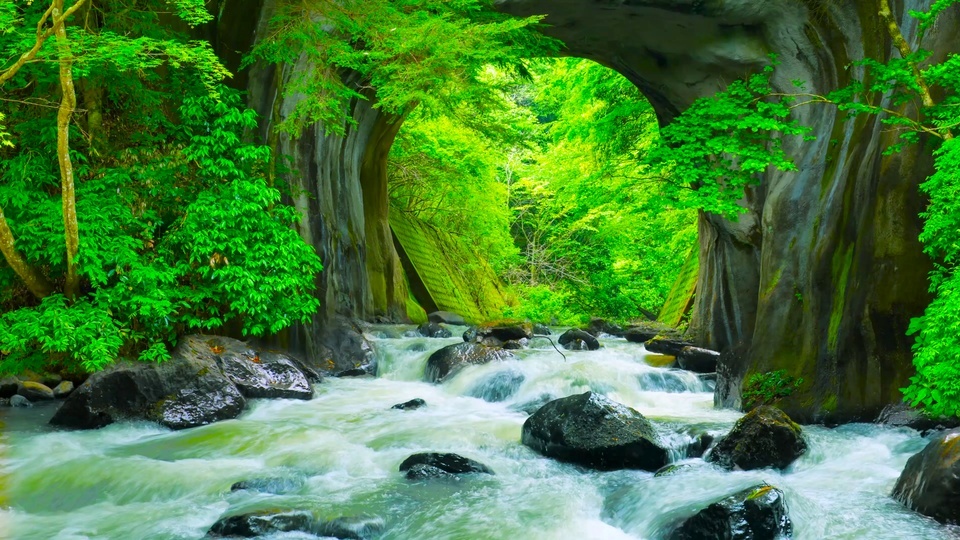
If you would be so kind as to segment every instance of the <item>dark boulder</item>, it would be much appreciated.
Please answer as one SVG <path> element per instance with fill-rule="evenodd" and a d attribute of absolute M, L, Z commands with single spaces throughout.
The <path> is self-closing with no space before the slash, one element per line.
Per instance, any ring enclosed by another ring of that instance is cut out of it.
<path fill-rule="evenodd" d="M 468 393 L 468 395 L 482 399 L 488 402 L 501 402 L 506 400 L 515 394 L 525 380 L 525 375 L 519 371 L 511 370 L 497 372 L 479 381 Z"/>
<path fill-rule="evenodd" d="M 707 349 L 689 346 L 681 349 L 676 358 L 678 365 L 682 369 L 698 373 L 715 373 L 720 353 Z"/>
<path fill-rule="evenodd" d="M 22 407 L 26 408 L 33 407 L 33 404 L 30 400 L 23 396 L 18 394 L 14 394 L 9 400 L 9 405 L 13 407 Z"/>
<path fill-rule="evenodd" d="M 939 434 L 920 452 L 910 458 L 897 481 L 892 494 L 894 498 L 913 510 L 944 523 L 960 523 L 960 429 L 955 429 Z"/>
<path fill-rule="evenodd" d="M 15 395 L 16 395 L 19 388 L 20 381 L 15 377 L 10 376 L 0 379 L 0 398 L 10 398 Z"/>
<path fill-rule="evenodd" d="M 339 378 L 343 378 L 362 377 L 370 375 L 368 371 L 362 368 L 354 368 L 342 371 L 333 374 L 334 377 Z"/>
<path fill-rule="evenodd" d="M 364 328 L 359 321 L 340 316 L 336 316 L 325 322 L 317 337 L 318 344 L 316 357 L 311 360 L 310 367 L 322 373 L 336 373 L 359 368 L 372 372 L 376 372 L 375 363 L 376 357 L 374 347 L 364 334 Z"/>
<path fill-rule="evenodd" d="M 25 381 L 20 383 L 17 392 L 17 394 L 26 398 L 33 402 L 48 400 L 53 400 L 55 397 L 53 390 L 49 387 L 41 383 L 32 381 Z"/>
<path fill-rule="evenodd" d="M 623 336 L 628 341 L 634 343 L 643 343 L 650 340 L 660 334 L 655 330 L 637 327 L 632 327 L 625 330 Z"/>
<path fill-rule="evenodd" d="M 406 402 L 393 405 L 390 409 L 407 410 L 414 410 L 426 406 L 426 402 L 420 398 L 416 398 Z"/>
<path fill-rule="evenodd" d="M 570 329 L 563 333 L 558 339 L 558 343 L 565 348 L 571 350 L 599 350 L 600 344 L 596 337 L 585 331 L 576 329 Z"/>
<path fill-rule="evenodd" d="M 345 540 L 367 540 L 378 536 L 383 533 L 386 524 L 382 518 L 371 516 L 353 516 L 351 517 L 342 517 L 326 522 L 320 524 L 316 529 L 316 533 L 324 537 L 330 537 Z"/>
<path fill-rule="evenodd" d="M 714 436 L 708 433 L 700 433 L 695 435 L 694 436 L 694 440 L 686 445 L 685 452 L 685 456 L 688 458 L 698 458 L 703 456 L 713 443 L 715 439 Z"/>
<path fill-rule="evenodd" d="M 646 350 L 653 353 L 674 356 L 678 356 L 684 347 L 690 347 L 694 344 L 683 340 L 670 338 L 659 335 L 644 343 Z"/>
<path fill-rule="evenodd" d="M 235 347 L 243 346 L 234 340 L 210 336 L 188 336 L 182 340 L 168 361 L 161 363 L 121 363 L 94 374 L 68 397 L 50 421 L 54 425 L 77 428 L 98 428 L 123 419 L 155 421 L 173 429 L 188 428 L 237 417 L 245 407 L 245 399 L 232 380 L 221 370 L 218 355 L 226 350 L 224 343 L 234 342 Z"/>
<path fill-rule="evenodd" d="M 456 454 L 448 453 L 419 453 L 410 456 L 401 463 L 399 467 L 399 472 L 406 472 L 418 465 L 422 465 L 436 468 L 450 474 L 466 474 L 475 473 L 494 474 L 494 471 L 485 465 L 476 461 Z"/>
<path fill-rule="evenodd" d="M 729 433 L 720 439 L 716 445 L 706 456 L 706 460 L 729 469 L 738 468 L 744 470 L 751 470 L 769 467 L 784 469 L 807 451 L 807 445 L 803 437 L 801 427 L 795 423 L 781 410 L 771 406 L 762 406 L 753 410 L 740 419 Z"/>
<path fill-rule="evenodd" d="M 409 480 L 417 481 L 422 480 L 429 480 L 443 478 L 455 478 L 455 475 L 437 467 L 420 463 L 412 466 L 406 472 L 405 477 Z"/>
<path fill-rule="evenodd" d="M 527 339 L 533 337 L 533 328 L 531 323 L 527 322 L 504 321 L 500 322 L 486 323 L 480 326 L 476 330 L 476 337 L 471 341 L 482 341 L 487 338 L 491 338 L 503 342 L 514 340 Z"/>
<path fill-rule="evenodd" d="M 530 340 L 523 338 L 519 340 L 510 340 L 502 343 L 502 347 L 507 350 L 520 350 L 526 348 Z"/>
<path fill-rule="evenodd" d="M 621 326 L 606 320 L 597 318 L 593 318 L 583 330 L 597 337 L 601 334 L 605 334 L 617 337 L 623 337 L 625 331 Z"/>
<path fill-rule="evenodd" d="M 452 333 L 446 328 L 435 322 L 429 322 L 421 324 L 417 329 L 417 332 L 422 336 L 432 338 L 448 338 L 452 336 Z"/>
<path fill-rule="evenodd" d="M 438 383 L 453 375 L 469 364 L 480 365 L 495 361 L 512 360 L 516 358 L 513 354 L 507 351 L 475 343 L 460 343 L 441 348 L 430 356 L 426 364 L 424 377 L 426 381 Z"/>
<path fill-rule="evenodd" d="M 681 332 L 660 323 L 659 322 L 643 322 L 631 325 L 626 328 L 623 333 L 623 337 L 628 341 L 636 343 L 643 343 L 658 336 L 661 336 L 673 339 L 679 339 L 683 337 Z"/>
<path fill-rule="evenodd" d="M 292 492 L 301 489 L 305 483 L 304 478 L 292 477 L 268 477 L 266 478 L 255 478 L 234 483 L 229 490 L 234 491 L 246 490 L 274 494 L 283 494 Z"/>
<path fill-rule="evenodd" d="M 535 336 L 551 336 L 551 330 L 547 325 L 539 323 L 534 323 L 532 327 L 532 331 Z"/>
<path fill-rule="evenodd" d="M 279 398 L 308 400 L 313 397 L 313 389 L 305 374 L 297 366 L 294 361 L 281 354 L 273 353 L 258 353 L 239 341 L 223 339 L 216 341 L 217 352 L 217 362 L 222 372 L 246 398 Z"/>
<path fill-rule="evenodd" d="M 765 484 L 761 484 L 736 493 L 710 505 L 685 521 L 668 537 L 672 540 L 702 540 L 713 539 L 736 540 L 773 540 L 777 538 L 789 537 L 792 533 L 792 523 L 788 515 L 783 492 L 776 488 Z"/>
<path fill-rule="evenodd" d="M 550 401 L 525 421 L 522 430 L 522 443 L 543 455 L 601 470 L 609 470 L 629 468 L 655 471 L 668 463 L 668 453 L 650 422 L 637 411 L 591 392 Z"/>
<path fill-rule="evenodd" d="M 438 311 L 428 314 L 428 321 L 435 323 L 443 323 L 452 325 L 463 326 L 467 324 L 463 317 L 455 313 L 444 311 Z"/>
<path fill-rule="evenodd" d="M 960 418 L 938 417 L 930 417 L 919 410 L 911 407 L 905 403 L 890 404 L 883 409 L 876 419 L 875 423 L 896 427 L 908 427 L 926 434 L 932 431 L 938 431 L 960 427 Z"/>
<path fill-rule="evenodd" d="M 310 513 L 302 511 L 289 511 L 285 512 L 269 511 L 262 511 L 221 518 L 209 529 L 208 536 L 219 537 L 238 537 L 253 538 L 279 532 L 303 531 L 308 532 L 314 528 L 315 521 Z"/>

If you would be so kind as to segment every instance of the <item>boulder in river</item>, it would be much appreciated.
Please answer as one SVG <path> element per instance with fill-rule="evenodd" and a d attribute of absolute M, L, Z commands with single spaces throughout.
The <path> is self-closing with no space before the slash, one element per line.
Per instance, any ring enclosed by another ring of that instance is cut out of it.
<path fill-rule="evenodd" d="M 384 531 L 385 523 L 382 518 L 373 516 L 352 516 L 348 517 L 342 517 L 319 524 L 316 528 L 316 533 L 324 537 L 330 537 L 345 540 L 366 540 L 377 537 Z"/>
<path fill-rule="evenodd" d="M 720 353 L 707 349 L 690 346 L 682 348 L 676 356 L 677 363 L 681 369 L 698 373 L 715 373 Z"/>
<path fill-rule="evenodd" d="M 122 419 L 154 421 L 174 429 L 188 428 L 237 417 L 244 409 L 246 401 L 240 387 L 252 396 L 276 395 L 282 397 L 308 398 L 309 384 L 293 359 L 269 352 L 255 352 L 242 343 L 232 339 L 214 336 L 188 336 L 183 338 L 168 361 L 161 363 L 120 363 L 93 375 L 69 396 L 51 420 L 52 424 L 76 428 L 98 428 Z"/>
<path fill-rule="evenodd" d="M 376 372 L 376 356 L 373 344 L 364 334 L 364 326 L 358 321 L 341 316 L 335 316 L 325 322 L 317 337 L 317 356 L 311 360 L 310 367 L 324 373 L 337 373 L 352 369 L 363 369 L 372 373 Z"/>
<path fill-rule="evenodd" d="M 596 318 L 592 318 L 588 324 L 583 330 L 597 337 L 601 334 L 605 334 L 617 337 L 622 337 L 624 334 L 624 329 L 615 323 L 602 319 Z"/>
<path fill-rule="evenodd" d="M 494 474 L 494 471 L 485 465 L 474 460 L 452 453 L 419 453 L 410 456 L 401 463 L 399 467 L 399 472 L 407 472 L 417 466 L 421 466 L 432 467 L 453 475 L 477 473 L 490 474 Z"/>
<path fill-rule="evenodd" d="M 535 336 L 550 336 L 551 332 L 550 328 L 546 325 L 541 323 L 534 323 L 532 327 L 532 331 Z"/>
<path fill-rule="evenodd" d="M 570 329 L 563 333 L 558 339 L 558 343 L 565 348 L 569 350 L 599 350 L 600 344 L 596 337 L 585 331 L 576 329 Z"/>
<path fill-rule="evenodd" d="M 760 484 L 731 495 L 710 505 L 685 521 L 669 535 L 670 540 L 702 540 L 713 539 L 736 540 L 774 540 L 778 538 L 789 537 L 792 533 L 792 523 L 788 515 L 783 492 L 776 488 L 766 484 Z"/>
<path fill-rule="evenodd" d="M 519 321 L 499 321 L 497 322 L 489 322 L 479 326 L 475 330 L 475 334 L 471 334 L 472 339 L 467 339 L 467 333 L 464 334 L 465 341 L 470 341 L 481 342 L 495 340 L 501 343 L 512 340 L 529 339 L 533 336 L 533 327 L 531 323 Z"/>
<path fill-rule="evenodd" d="M 234 483 L 229 490 L 234 491 L 246 490 L 274 494 L 283 494 L 299 490 L 305 483 L 305 479 L 298 477 L 289 476 L 287 477 L 275 477 L 255 478 Z"/>
<path fill-rule="evenodd" d="M 896 483 L 892 493 L 893 497 L 915 511 L 944 523 L 960 523 L 960 428 L 942 433 L 936 437 L 921 451 L 910 458 Z"/>
<path fill-rule="evenodd" d="M 41 383 L 32 381 L 24 381 L 19 384 L 17 393 L 33 402 L 48 400 L 52 400 L 55 398 L 54 391 L 49 387 Z"/>
<path fill-rule="evenodd" d="M 658 335 L 644 343 L 646 350 L 653 353 L 674 356 L 678 356 L 684 347 L 689 347 L 694 345 L 690 342 L 680 339 L 669 338 L 661 335 Z"/>
<path fill-rule="evenodd" d="M 28 399 L 21 395 L 15 393 L 9 400 L 9 405 L 13 407 L 22 407 L 26 408 L 33 407 L 33 403 Z"/>
<path fill-rule="evenodd" d="M 428 322 L 422 324 L 417 328 L 417 332 L 424 337 L 435 338 L 448 338 L 452 336 L 450 330 L 435 322 Z"/>
<path fill-rule="evenodd" d="M 453 375 L 466 366 L 471 364 L 480 365 L 495 361 L 511 360 L 517 358 L 507 350 L 489 347 L 481 344 L 464 342 L 444 347 L 433 353 L 428 359 L 424 376 L 426 381 L 438 383 Z"/>
<path fill-rule="evenodd" d="M 658 336 L 661 336 L 673 339 L 680 339 L 683 334 L 679 331 L 657 322 L 648 321 L 630 325 L 624 330 L 623 335 L 629 342 L 638 343 L 644 343 Z"/>
<path fill-rule="evenodd" d="M 956 428 L 960 427 L 960 418 L 938 417 L 931 417 L 903 402 L 889 405 L 884 408 L 875 420 L 875 423 L 896 427 L 908 427 L 919 431 L 924 435 L 930 432 Z"/>
<path fill-rule="evenodd" d="M 68 396 L 72 393 L 74 389 L 74 384 L 70 381 L 66 380 L 60 382 L 53 390 L 54 396 L 58 398 L 64 398 Z"/>
<path fill-rule="evenodd" d="M 482 399 L 488 402 L 501 402 L 506 400 L 515 394 L 525 380 L 525 376 L 522 372 L 514 370 L 507 370 L 497 372 L 482 379 L 473 386 L 468 393 L 468 395 Z"/>
<path fill-rule="evenodd" d="M 704 459 L 729 469 L 753 470 L 769 467 L 784 469 L 807 451 L 807 445 L 803 437 L 801 427 L 795 423 L 781 410 L 771 406 L 760 406 L 748 413 L 738 421 L 727 435 L 721 438 Z"/>
<path fill-rule="evenodd" d="M 458 314 L 446 311 L 436 311 L 428 314 L 428 322 L 443 323 L 451 325 L 464 326 L 467 324 L 463 317 Z"/>
<path fill-rule="evenodd" d="M 420 398 L 415 398 L 406 402 L 393 405 L 390 409 L 405 410 L 414 410 L 426 406 L 426 401 Z"/>
<path fill-rule="evenodd" d="M 276 511 L 268 510 L 220 518 L 209 530 L 208 536 L 219 537 L 236 537 L 253 538 L 280 532 L 304 531 L 309 532 L 314 528 L 315 520 L 310 513 L 303 511 Z"/>
<path fill-rule="evenodd" d="M 0 398 L 9 398 L 17 394 L 20 381 L 16 377 L 8 376 L 9 377 L 0 378 Z"/>
<path fill-rule="evenodd" d="M 668 454 L 651 423 L 640 412 L 592 392 L 581 394 L 550 401 L 526 420 L 522 429 L 522 443 L 543 455 L 601 470 L 628 469 L 639 469 L 655 471 L 668 463 Z"/>

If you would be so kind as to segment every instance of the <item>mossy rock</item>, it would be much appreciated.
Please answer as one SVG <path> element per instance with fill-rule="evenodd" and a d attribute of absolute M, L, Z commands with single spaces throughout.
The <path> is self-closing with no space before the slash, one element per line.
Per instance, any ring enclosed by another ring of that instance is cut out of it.
<path fill-rule="evenodd" d="M 807 451 L 807 444 L 803 437 L 801 427 L 790 419 L 783 411 L 771 406 L 761 406 L 753 410 L 740 419 L 729 433 L 721 439 L 705 457 L 706 461 L 715 463 L 729 469 L 751 470 L 772 467 L 778 469 L 784 469 Z"/>

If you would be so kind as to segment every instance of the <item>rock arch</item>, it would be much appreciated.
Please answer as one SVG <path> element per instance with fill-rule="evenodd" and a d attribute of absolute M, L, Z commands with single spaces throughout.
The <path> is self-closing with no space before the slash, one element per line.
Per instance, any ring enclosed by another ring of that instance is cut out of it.
<path fill-rule="evenodd" d="M 784 406 L 791 415 L 804 421 L 870 419 L 886 404 L 895 402 L 912 369 L 906 326 L 928 303 L 926 274 L 929 268 L 917 239 L 920 225 L 917 215 L 924 203 L 915 186 L 930 172 L 931 162 L 916 149 L 885 158 L 881 152 L 893 139 L 874 118 L 845 122 L 831 106 L 808 106 L 796 112 L 805 124 L 815 127 L 816 142 L 789 145 L 800 171 L 768 174 L 744 202 L 749 211 L 736 223 L 701 214 L 701 276 L 692 326 L 698 338 L 708 346 L 727 351 L 715 401 L 720 405 L 739 406 L 740 382 L 749 374 L 782 368 L 805 379 L 805 386 Z M 782 62 L 775 79 L 776 87 L 792 92 L 791 80 L 802 79 L 813 92 L 826 92 L 847 80 L 848 62 L 862 57 L 888 58 L 893 48 L 879 23 L 874 0 L 498 0 L 498 9 L 520 15 L 547 13 L 547 32 L 565 41 L 568 54 L 591 59 L 625 74 L 649 99 L 664 123 L 695 101 L 765 64 L 771 52 Z M 340 137 L 319 125 L 309 126 L 297 140 L 269 131 L 302 96 L 284 97 L 278 91 L 298 65 L 254 67 L 249 78 L 250 101 L 265 120 L 261 136 L 293 159 L 291 182 L 304 193 L 295 202 L 307 214 L 300 231 L 321 253 L 326 268 L 319 283 L 324 309 L 304 340 L 308 351 L 324 320 L 336 313 L 363 318 L 401 316 L 406 296 L 401 269 L 388 234 L 384 160 L 400 123 L 359 100 L 351 103 L 349 113 L 357 122 Z M 925 48 L 943 52 L 960 33 L 960 25 L 953 14 L 925 37 Z M 904 13 L 924 7 L 919 0 L 895 2 L 909 40 L 916 41 L 916 27 Z M 261 33 L 277 0 L 264 0 L 259 22 Z"/>

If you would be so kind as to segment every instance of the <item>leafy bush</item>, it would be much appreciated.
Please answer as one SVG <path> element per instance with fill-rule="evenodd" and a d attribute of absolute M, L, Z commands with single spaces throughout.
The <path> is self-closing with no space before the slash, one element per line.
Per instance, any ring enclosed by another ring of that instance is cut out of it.
<path fill-rule="evenodd" d="M 746 380 L 741 393 L 744 410 L 749 410 L 764 405 L 774 404 L 782 399 L 789 396 L 803 384 L 803 378 L 796 378 L 787 374 L 786 370 L 779 370 L 770 372 L 753 374 Z"/>

